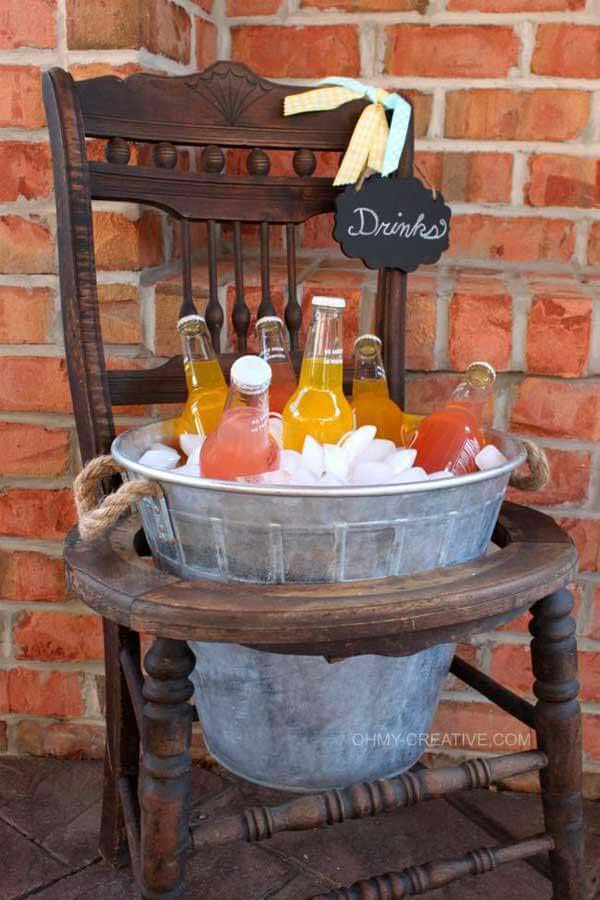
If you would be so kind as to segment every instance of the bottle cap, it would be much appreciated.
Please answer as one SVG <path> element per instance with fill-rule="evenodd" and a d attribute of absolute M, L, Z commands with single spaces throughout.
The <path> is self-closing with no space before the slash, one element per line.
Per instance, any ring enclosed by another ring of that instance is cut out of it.
<path fill-rule="evenodd" d="M 382 342 L 381 338 L 377 335 L 369 333 L 367 333 L 358 336 L 354 342 L 354 347 L 356 347 L 361 341 L 366 340 L 370 340 L 376 342 L 380 346 L 382 346 Z"/>
<path fill-rule="evenodd" d="M 283 321 L 281 317 L 273 315 L 267 315 L 269 316 L 264 316 L 257 320 L 255 326 L 257 329 L 260 325 L 271 322 L 277 323 L 283 326 Z"/>
<path fill-rule="evenodd" d="M 466 374 L 467 380 L 473 384 L 479 386 L 484 386 L 495 383 L 496 377 L 496 372 L 492 365 L 485 361 L 474 361 L 467 367 Z"/>
<path fill-rule="evenodd" d="M 206 321 L 204 316 L 197 314 L 190 314 L 179 319 L 176 326 L 179 333 L 183 335 L 192 335 L 198 333 L 202 328 L 206 326 Z"/>
<path fill-rule="evenodd" d="M 319 296 L 314 296 L 312 300 L 312 305 L 325 308 L 340 309 L 344 309 L 346 305 L 345 299 L 339 297 Z"/>
<path fill-rule="evenodd" d="M 268 388 L 271 382 L 272 374 L 271 369 L 268 363 L 260 357 L 253 355 L 246 355 L 236 360 L 233 364 L 230 371 L 230 378 L 232 383 L 241 390 L 250 393 L 258 393 L 263 391 Z"/>

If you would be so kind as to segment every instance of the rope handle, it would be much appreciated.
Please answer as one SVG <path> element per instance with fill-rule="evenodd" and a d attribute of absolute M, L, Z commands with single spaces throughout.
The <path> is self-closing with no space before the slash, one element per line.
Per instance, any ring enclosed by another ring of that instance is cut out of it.
<path fill-rule="evenodd" d="M 158 499 L 163 496 L 160 485 L 156 482 L 143 479 L 125 482 L 115 492 L 105 496 L 99 505 L 97 491 L 98 481 L 115 474 L 123 474 L 126 470 L 109 455 L 104 455 L 91 460 L 78 475 L 74 483 L 74 493 L 80 535 L 83 541 L 91 541 L 100 537 L 117 523 L 123 514 L 129 512 L 131 506 L 144 498 L 151 497 Z"/>
<path fill-rule="evenodd" d="M 529 492 L 538 491 L 546 485 L 549 479 L 550 473 L 549 461 L 545 452 L 540 446 L 533 441 L 525 438 L 519 438 L 527 453 L 527 463 L 529 470 L 529 474 L 521 475 L 513 472 L 510 479 L 510 485 L 519 490 Z"/>

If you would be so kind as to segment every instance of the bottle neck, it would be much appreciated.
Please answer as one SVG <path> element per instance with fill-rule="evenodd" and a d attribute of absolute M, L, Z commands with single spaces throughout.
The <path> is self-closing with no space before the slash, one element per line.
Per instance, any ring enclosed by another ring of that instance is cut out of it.
<path fill-rule="evenodd" d="M 257 333 L 259 349 L 259 355 L 265 360 L 270 363 L 289 363 L 291 367 L 291 359 L 286 344 L 283 329 L 280 323 L 272 321 L 259 325 L 257 329 Z"/>
<path fill-rule="evenodd" d="M 254 392 L 246 391 L 234 382 L 231 383 L 224 411 L 224 417 L 242 418 L 247 422 L 247 426 L 254 435 L 263 437 L 265 441 L 268 440 L 269 430 L 269 387 L 262 391 Z"/>
<path fill-rule="evenodd" d="M 492 388 L 493 382 L 483 383 L 476 383 L 466 380 L 458 385 L 452 394 L 447 406 L 469 410 L 478 420 L 481 420 L 486 405 L 492 394 Z"/>
<path fill-rule="evenodd" d="M 201 388 L 225 385 L 224 377 L 212 346 L 208 329 L 205 327 L 193 333 L 185 333 L 181 334 L 182 351 L 187 388 L 190 393 Z"/>
<path fill-rule="evenodd" d="M 343 386 L 343 349 L 342 310 L 314 307 L 313 316 L 309 329 L 302 365 L 301 380 L 302 385 L 341 391 Z"/>
<path fill-rule="evenodd" d="M 355 350 L 355 358 L 353 382 L 353 397 L 365 392 L 382 396 L 389 396 L 388 384 L 379 344 L 373 340 L 369 341 L 365 340 L 357 343 Z"/>

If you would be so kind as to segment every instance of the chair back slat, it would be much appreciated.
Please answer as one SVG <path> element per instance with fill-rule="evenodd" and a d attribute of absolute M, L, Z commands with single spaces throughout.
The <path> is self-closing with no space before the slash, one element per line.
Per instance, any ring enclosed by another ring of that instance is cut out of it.
<path fill-rule="evenodd" d="M 285 321 L 289 334 L 291 351 L 299 350 L 299 337 L 302 320 L 302 313 L 297 296 L 296 249 L 296 231 L 293 223 L 286 223 L 286 232 L 287 267 L 288 287 L 288 298 L 285 310 Z"/>
<path fill-rule="evenodd" d="M 232 323 L 236 339 L 238 352 L 243 354 L 247 352 L 247 338 L 251 317 L 250 310 L 245 301 L 244 287 L 243 264 L 241 233 L 241 226 L 239 221 L 234 221 L 233 226 L 233 253 L 234 271 L 235 299 L 232 311 Z"/>

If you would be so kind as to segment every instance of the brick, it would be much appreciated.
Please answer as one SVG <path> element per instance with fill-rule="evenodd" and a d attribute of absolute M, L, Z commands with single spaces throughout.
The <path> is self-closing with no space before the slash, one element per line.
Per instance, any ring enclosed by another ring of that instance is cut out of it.
<path fill-rule="evenodd" d="M 421 138 L 427 135 L 429 128 L 433 103 L 433 94 L 430 94 L 403 88 L 398 92 L 412 104 L 413 108 L 414 128 L 415 138 Z"/>
<path fill-rule="evenodd" d="M 587 757 L 596 762 L 600 762 L 600 716 L 596 713 L 584 714 L 582 718 L 583 730 L 583 750 Z"/>
<path fill-rule="evenodd" d="M 39 128 L 45 126 L 45 115 L 42 100 L 40 73 L 38 67 L 28 66 L 13 66 L 3 65 L 0 69 L 0 127 Z"/>
<path fill-rule="evenodd" d="M 56 476 L 64 474 L 68 463 L 70 434 L 66 429 L 49 429 L 39 425 L 10 422 L 0 422 L 0 475 Z"/>
<path fill-rule="evenodd" d="M 572 140 L 580 136 L 588 122 L 590 107 L 590 94 L 575 90 L 551 90 L 513 91 L 506 89 L 481 89 L 451 92 L 447 94 L 446 103 L 445 133 L 447 137 L 471 139 L 504 140 L 537 140 L 560 141 Z"/>
<path fill-rule="evenodd" d="M 533 678 L 529 645 L 520 644 L 516 645 L 510 644 L 495 644 L 492 648 L 490 673 L 492 677 L 516 692 L 529 696 L 533 696 Z"/>
<path fill-rule="evenodd" d="M 0 49 L 13 49 L 21 47 L 42 48 L 54 48 L 56 44 L 56 0 L 29 0 L 26 4 L 18 0 L 3 0 L 0 12 Z"/>
<path fill-rule="evenodd" d="M 161 221 L 160 216 L 153 212 L 145 212 L 138 220 L 132 220 L 122 214 L 109 212 L 94 213 L 94 240 L 97 270 L 137 270 L 147 267 L 160 265 L 163 260 Z"/>
<path fill-rule="evenodd" d="M 485 78 L 490 77 L 505 77 L 518 60 L 518 38 L 511 27 L 469 26 L 439 26 L 402 24 L 388 27 L 386 31 L 388 43 L 385 71 L 391 75 L 408 76 Z"/>
<path fill-rule="evenodd" d="M 593 640 L 600 641 L 600 586 L 596 588 L 593 597 L 593 605 L 591 619 L 589 626 L 586 632 L 586 636 Z"/>
<path fill-rule="evenodd" d="M 600 26 L 552 23 L 539 25 L 536 31 L 536 41 L 531 66 L 532 72 L 539 75 L 553 75 L 561 77 L 596 79 L 600 77 Z"/>
<path fill-rule="evenodd" d="M 11 411 L 36 411 L 67 412 L 71 407 L 68 386 L 65 360 L 52 357 L 0 357 L 0 409 Z M 40 385 L 44 385 L 44 390 L 40 392 Z"/>
<path fill-rule="evenodd" d="M 33 551 L 18 551 L 0 550 L 0 597 L 13 601 L 29 601 L 59 602 L 65 600 L 64 565 L 62 558 L 55 558 Z"/>
<path fill-rule="evenodd" d="M 64 759 L 100 759 L 104 758 L 105 729 L 103 724 L 63 722 L 57 723 L 34 719 L 24 719 L 16 723 L 14 730 L 14 743 L 18 753 L 39 757 L 52 757 Z"/>
<path fill-rule="evenodd" d="M 69 489 L 49 490 L 30 490 L 18 488 L 10 488 L 0 492 L 0 534 L 14 537 L 39 538 L 54 540 L 62 539 L 66 533 L 76 522 L 72 493 Z"/>
<path fill-rule="evenodd" d="M 214 4 L 214 0 L 192 0 L 190 1 L 208 13 L 211 13 Z"/>
<path fill-rule="evenodd" d="M 435 718 L 430 731 L 445 738 L 450 748 L 466 749 L 479 752 L 496 752 L 535 749 L 535 739 L 533 731 L 491 704 L 474 702 L 457 702 L 445 700 L 439 704 Z"/>
<path fill-rule="evenodd" d="M 325 213 L 311 218 L 305 222 L 303 227 L 301 244 L 302 248 L 311 249 L 328 249 L 333 250 L 341 255 L 341 251 L 339 245 L 333 236 L 334 218 L 333 214 Z"/>
<path fill-rule="evenodd" d="M 128 77 L 129 75 L 138 73 L 142 70 L 141 66 L 135 63 L 128 63 L 120 65 L 116 65 L 106 62 L 92 62 L 90 63 L 73 63 L 68 66 L 68 70 L 75 80 L 88 79 L 111 75 L 116 77 L 123 78 Z M 98 157 L 99 161 L 104 161 L 104 153 Z M 104 148 L 106 140 L 99 142 Z M 88 156 L 90 145 L 88 142 Z"/>
<path fill-rule="evenodd" d="M 45 661 L 94 661 L 103 659 L 102 622 L 100 617 L 93 615 L 72 615 L 68 613 L 39 611 L 21 613 L 13 628 L 13 648 L 16 659 Z"/>
<path fill-rule="evenodd" d="M 580 503 L 587 498 L 589 486 L 591 465 L 591 454 L 585 451 L 575 451 L 544 448 L 550 464 L 550 476 L 549 481 L 543 489 L 535 492 L 526 492 L 510 489 L 510 499 L 514 502 L 530 505 L 541 505 L 550 506 L 565 503 Z"/>
<path fill-rule="evenodd" d="M 212 23 L 200 18 L 196 18 L 196 64 L 199 69 L 203 69 L 217 60 L 217 40 L 218 36 L 216 26 Z"/>
<path fill-rule="evenodd" d="M 49 342 L 49 330 L 52 324 L 53 314 L 53 293 L 47 288 L 30 288 L 11 286 L 0 286 L 0 343 L 9 344 L 41 344 Z"/>
<path fill-rule="evenodd" d="M 227 17 L 264 15 L 271 15 L 277 13 L 282 4 L 282 0 L 225 0 L 225 12 Z"/>
<path fill-rule="evenodd" d="M 0 753 L 5 753 L 8 747 L 7 734 L 7 725 L 6 721 L 0 721 Z"/>
<path fill-rule="evenodd" d="M 136 286 L 127 284 L 100 284 L 98 288 L 102 336 L 105 343 L 115 343 L 124 344 L 139 343 L 142 339 L 140 321 L 140 312 Z"/>
<path fill-rule="evenodd" d="M 40 274 L 51 273 L 55 272 L 54 249 L 53 240 L 47 225 L 32 218 L 25 218 L 15 215 L 0 216 L 0 273 L 15 274 Z"/>
<path fill-rule="evenodd" d="M 529 262 L 544 260 L 565 262 L 571 260 L 575 246 L 575 234 L 573 222 L 567 220 L 527 217 L 503 217 L 475 214 L 475 215 L 454 215 L 451 225 L 449 254 L 478 259 L 493 259 L 509 262 Z"/>
<path fill-rule="evenodd" d="M 191 19 L 185 9 L 169 0 L 142 0 L 141 15 L 141 36 L 140 43 L 150 52 L 164 55 L 181 63 L 186 64 L 190 62 L 191 54 Z"/>
<path fill-rule="evenodd" d="M 596 222 L 592 224 L 590 234 L 588 248 L 588 263 L 593 266 L 600 266 L 600 222 Z"/>
<path fill-rule="evenodd" d="M 577 518 L 559 518 L 558 521 L 562 528 L 568 533 L 575 543 L 579 556 L 579 568 L 583 571 L 600 571 L 600 520 Z"/>
<path fill-rule="evenodd" d="M 408 280 L 408 288 L 406 318 L 406 363 L 408 368 L 417 370 L 430 369 L 434 368 L 434 350 L 436 334 L 436 280 L 430 276 L 418 273 L 412 275 Z"/>
<path fill-rule="evenodd" d="M 48 145 L 40 143 L 32 144 L 14 141 L 7 141 L 0 144 L 0 168 L 3 177 L 0 181 L 0 202 L 11 202 L 16 200 L 20 197 L 27 199 L 50 196 L 52 188 L 52 177 L 50 151 Z"/>
<path fill-rule="evenodd" d="M 83 677 L 81 672 L 59 672 L 17 667 L 9 671 L 8 684 L 9 707 L 11 712 L 50 716 L 79 716 L 83 714 L 84 708 L 82 692 L 83 688 Z"/>
<path fill-rule="evenodd" d="M 302 0 L 301 8 L 310 8 L 344 10 L 351 12 L 391 12 L 395 13 L 409 11 L 416 11 L 423 14 L 427 11 L 429 0 Z"/>
<path fill-rule="evenodd" d="M 463 372 L 474 359 L 483 358 L 487 360 L 499 371 L 510 370 L 512 346 L 512 298 L 501 281 L 492 279 L 460 282 L 452 297 L 449 308 L 449 332 L 448 345 L 450 362 L 453 369 Z"/>
<path fill-rule="evenodd" d="M 0 670 L 0 713 L 6 713 L 10 711 L 9 690 L 8 686 L 9 684 L 9 672 L 6 670 Z"/>
<path fill-rule="evenodd" d="M 585 9 L 586 0 L 448 0 L 448 11 L 469 11 L 476 10 L 489 13 L 498 12 L 528 12 L 577 11 Z"/>
<path fill-rule="evenodd" d="M 600 164 L 596 159 L 559 155 L 536 155 L 531 158 L 529 166 L 530 180 L 527 186 L 527 202 L 533 206 L 558 206 L 592 208 L 600 206 Z"/>
<path fill-rule="evenodd" d="M 555 291 L 548 294 L 539 292 L 534 295 L 529 315 L 527 335 L 526 356 L 527 371 L 539 374 L 550 374 L 568 377 L 576 377 L 582 375 L 586 367 L 590 344 L 592 317 L 592 301 L 590 297 L 575 296 Z"/>
<path fill-rule="evenodd" d="M 568 383 L 539 378 L 531 377 L 525 379 L 518 388 L 510 422 L 511 429 L 521 433 L 563 438 L 576 438 L 593 442 L 600 440 L 600 391 L 597 385 L 585 383 Z"/>
<path fill-rule="evenodd" d="M 67 0 L 67 38 L 69 48 L 77 50 L 96 49 L 138 48 L 140 44 L 140 0 L 105 0 L 101 3 L 91 0 Z"/>
<path fill-rule="evenodd" d="M 427 414 L 443 406 L 460 380 L 460 376 L 454 375 L 433 373 L 418 376 L 415 380 L 409 380 L 406 386 L 406 410 L 412 413 Z"/>
<path fill-rule="evenodd" d="M 511 197 L 513 158 L 511 154 L 497 153 L 444 153 L 420 152 L 415 155 L 417 163 L 434 187 L 441 191 L 448 202 L 496 203 L 509 202 Z"/>
<path fill-rule="evenodd" d="M 323 25 L 316 27 L 252 26 L 236 27 L 231 30 L 231 59 L 245 63 L 267 77 L 301 77 L 309 75 L 314 78 L 327 76 L 333 71 L 339 76 L 351 76 L 359 74 L 360 65 L 358 33 L 354 27 L 346 25 L 334 26 Z M 311 61 L 307 61 L 308 53 Z"/>
<path fill-rule="evenodd" d="M 580 698 L 582 701 L 597 702 L 600 695 L 600 651 L 580 650 L 578 654 L 578 671 L 580 683 Z"/>

